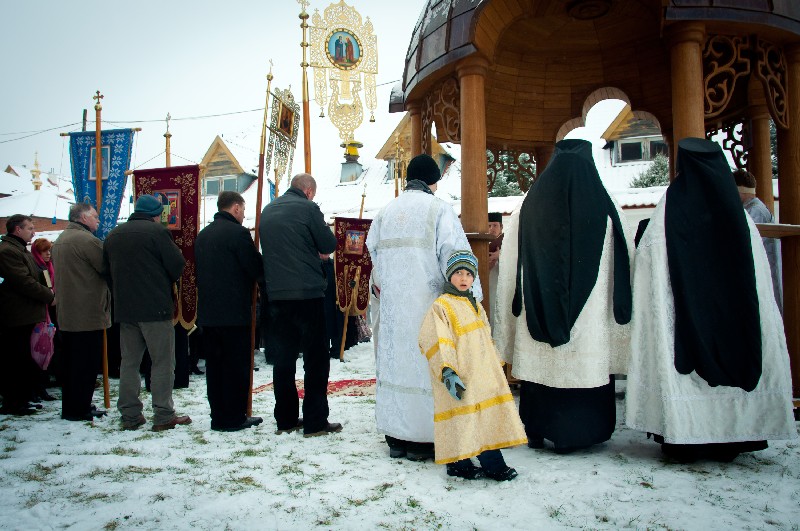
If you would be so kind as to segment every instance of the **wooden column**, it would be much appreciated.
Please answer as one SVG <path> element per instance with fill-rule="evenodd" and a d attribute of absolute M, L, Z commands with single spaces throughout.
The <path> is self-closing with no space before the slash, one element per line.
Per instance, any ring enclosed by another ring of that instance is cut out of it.
<path fill-rule="evenodd" d="M 489 289 L 488 250 L 488 210 L 486 132 L 485 79 L 488 69 L 488 61 L 480 56 L 471 56 L 460 62 L 456 68 L 460 86 L 460 112 L 462 153 L 461 158 L 462 177 L 461 196 L 461 220 L 463 227 L 469 238 L 473 253 L 477 256 L 479 263 L 479 275 L 484 296 L 483 305 L 488 314 L 490 310 L 488 298 Z"/>
<path fill-rule="evenodd" d="M 689 137 L 704 138 L 705 133 L 704 118 L 704 93 L 702 48 L 705 38 L 705 26 L 700 22 L 680 22 L 669 26 L 672 93 L 673 135 L 673 154 L 677 155 L 677 145 L 681 139 Z"/>
<path fill-rule="evenodd" d="M 407 108 L 410 116 L 411 128 L 411 156 L 412 158 L 422 153 L 422 128 L 421 105 L 419 102 L 408 103 Z"/>
<path fill-rule="evenodd" d="M 785 47 L 785 54 L 787 61 L 787 113 L 789 130 L 778 129 L 778 165 L 780 184 L 780 222 L 786 224 L 800 224 L 800 43 Z M 784 311 L 783 315 L 787 344 L 789 350 L 794 397 L 800 397 L 800 237 L 788 237 L 781 240 L 782 250 Z"/>
<path fill-rule="evenodd" d="M 534 153 L 536 164 L 536 172 L 537 178 L 544 170 L 548 164 L 554 150 L 554 145 L 548 145 L 546 146 L 536 146 L 534 149 Z"/>
<path fill-rule="evenodd" d="M 756 177 L 756 195 L 766 206 L 774 214 L 774 200 L 772 182 L 772 165 L 769 126 L 769 113 L 761 82 L 752 76 L 749 85 L 748 93 L 749 101 L 748 115 L 751 121 L 751 131 L 752 145 L 748 154 L 747 169 Z"/>

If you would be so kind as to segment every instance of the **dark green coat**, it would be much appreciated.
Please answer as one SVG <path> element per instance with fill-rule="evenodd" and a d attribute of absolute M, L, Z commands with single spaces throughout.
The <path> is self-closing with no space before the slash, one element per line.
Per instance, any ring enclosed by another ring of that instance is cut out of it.
<path fill-rule="evenodd" d="M 174 312 L 173 285 L 181 276 L 186 261 L 166 228 L 146 215 L 134 212 L 127 222 L 119 225 L 108 234 L 103 245 L 105 269 L 110 275 L 110 283 L 114 308 L 114 321 L 121 323 L 149 322 L 171 320 Z"/>
<path fill-rule="evenodd" d="M 0 277 L 4 278 L 0 286 L 0 327 L 13 327 L 44 322 L 47 307 L 54 298 L 53 291 L 46 286 L 42 272 L 36 264 L 32 255 L 20 240 L 5 234 L 0 242 Z"/>

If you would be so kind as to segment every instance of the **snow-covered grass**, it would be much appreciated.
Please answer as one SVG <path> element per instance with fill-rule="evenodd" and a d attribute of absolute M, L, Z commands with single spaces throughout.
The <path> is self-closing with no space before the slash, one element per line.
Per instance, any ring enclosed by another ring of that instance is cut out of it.
<path fill-rule="evenodd" d="M 519 471 L 519 478 L 507 483 L 456 480 L 445 475 L 444 466 L 390 459 L 382 437 L 374 427 L 374 396 L 330 397 L 330 420 L 345 424 L 342 433 L 307 439 L 300 433 L 276 435 L 272 411 L 274 399 L 270 391 L 254 395 L 254 414 L 264 416 L 265 422 L 254 429 L 231 433 L 211 432 L 204 378 L 193 375 L 190 388 L 174 391 L 177 413 L 191 415 L 194 423 L 161 433 L 150 432 L 151 423 L 134 432 L 120 431 L 117 410 L 92 424 L 59 420 L 60 402 L 46 403 L 43 411 L 31 418 L 0 417 L 0 525 L 4 529 L 127 529 L 304 529 L 315 527 L 330 529 L 538 529 L 542 528 L 731 529 L 800 529 L 800 442 L 772 441 L 768 450 L 738 457 L 733 463 L 676 464 L 663 458 L 657 445 L 623 426 L 623 402 L 618 400 L 618 429 L 608 443 L 567 456 L 522 447 L 503 451 L 508 463 Z M 373 378 L 374 374 L 373 346 L 366 342 L 346 352 L 347 363 L 331 362 L 331 380 Z M 260 357 L 254 377 L 256 386 L 271 382 L 271 370 Z M 142 392 L 146 417 L 150 417 L 149 394 Z M 112 379 L 112 407 L 116 399 L 116 381 Z"/>

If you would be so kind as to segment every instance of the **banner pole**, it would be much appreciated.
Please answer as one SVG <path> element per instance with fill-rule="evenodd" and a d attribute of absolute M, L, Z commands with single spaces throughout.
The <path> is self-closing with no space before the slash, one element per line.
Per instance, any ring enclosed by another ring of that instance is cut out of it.
<path fill-rule="evenodd" d="M 170 142 L 172 134 L 169 131 L 169 122 L 171 118 L 169 112 L 166 117 L 166 131 L 164 135 L 166 142 L 165 148 L 166 160 L 166 167 L 171 167 L 171 149 Z"/>
<path fill-rule="evenodd" d="M 259 247 L 259 227 L 263 200 L 262 199 L 264 174 L 265 170 L 265 152 L 269 99 L 271 91 L 271 82 L 273 78 L 272 69 L 272 60 L 270 60 L 270 70 L 266 77 L 268 81 L 265 99 L 265 104 L 260 142 L 259 161 L 257 180 L 257 188 L 256 209 L 254 233 L 254 245 L 257 252 Z M 250 381 L 247 408 L 247 417 L 252 416 L 253 385 L 257 323 L 256 322 L 256 309 L 258 293 L 258 285 L 254 284 L 252 292 L 251 319 L 251 348 Z"/>
<path fill-rule="evenodd" d="M 102 202 L 102 154 L 101 131 L 101 115 L 102 107 L 99 101 L 105 97 L 98 90 L 93 98 L 97 101 L 94 107 L 96 112 L 96 132 L 95 136 L 96 144 L 96 209 L 99 215 L 101 210 Z M 103 334 L 102 363 L 104 398 L 104 405 L 106 409 L 110 408 L 110 395 L 108 369 L 107 338 L 107 333 L 105 328 Z"/>
<path fill-rule="evenodd" d="M 302 71 L 302 87 L 303 109 L 304 147 L 304 151 L 305 173 L 311 174 L 311 156 L 310 123 L 309 94 L 308 85 L 307 68 L 309 64 L 307 61 L 307 49 L 310 45 L 307 39 L 307 30 L 309 26 L 307 21 L 309 16 L 305 9 L 309 4 L 308 0 L 298 0 L 302 7 L 299 17 L 302 21 L 300 26 L 303 34 L 301 45 L 303 53 L 303 59 L 301 63 Z"/>

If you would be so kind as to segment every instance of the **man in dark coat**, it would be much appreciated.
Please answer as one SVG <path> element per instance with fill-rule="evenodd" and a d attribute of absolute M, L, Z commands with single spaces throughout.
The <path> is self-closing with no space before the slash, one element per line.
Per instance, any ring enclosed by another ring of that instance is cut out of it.
<path fill-rule="evenodd" d="M 6 222 L 7 233 L 0 242 L 0 316 L 0 344 L 3 348 L 2 369 L 0 373 L 0 393 L 4 397 L 0 414 L 27 415 L 34 413 L 28 402 L 33 386 L 35 364 L 31 356 L 31 334 L 36 323 L 45 321 L 47 307 L 54 299 L 53 291 L 46 286 L 41 272 L 27 248 L 36 233 L 32 218 L 15 213 Z"/>
<path fill-rule="evenodd" d="M 71 421 L 84 421 L 107 414 L 104 410 L 93 409 L 92 400 L 97 375 L 101 367 L 103 347 L 103 331 L 110 326 L 110 298 L 103 261 L 103 243 L 93 234 L 99 226 L 99 215 L 89 203 L 76 203 L 70 207 L 69 216 L 70 223 L 53 244 L 52 259 L 57 273 L 55 289 L 58 294 L 59 322 L 63 341 L 62 418 Z"/>
<path fill-rule="evenodd" d="M 262 423 L 262 417 L 247 417 L 247 405 L 250 385 L 252 306 L 252 296 L 255 283 L 263 274 L 261 258 L 247 229 L 242 226 L 245 212 L 245 202 L 240 194 L 230 191 L 220 192 L 217 202 L 218 211 L 214 216 L 214 221 L 200 231 L 195 242 L 198 294 L 198 315 L 197 324 L 203 328 L 203 347 L 206 358 L 206 374 L 208 399 L 211 410 L 211 429 L 217 431 L 238 431 Z"/>
<path fill-rule="evenodd" d="M 125 223 L 118 226 L 109 233 L 104 244 L 105 269 L 109 272 L 114 308 L 114 321 L 120 323 L 121 360 L 118 408 L 122 416 L 122 429 L 136 429 L 147 421 L 142 414 L 143 405 L 139 398 L 141 387 L 139 368 L 146 347 L 152 359 L 151 380 L 152 403 L 154 412 L 153 432 L 174 428 L 177 424 L 189 424 L 192 420 L 187 416 L 176 416 L 172 398 L 175 364 L 175 335 L 172 320 L 174 309 L 172 295 L 174 283 L 179 279 L 186 262 L 169 232 L 159 221 L 163 206 L 155 196 L 143 195 L 136 200 L 134 212 Z"/>
<path fill-rule="evenodd" d="M 316 193 L 316 182 L 310 174 L 298 174 L 293 178 L 287 191 L 264 208 L 259 227 L 268 300 L 269 337 L 268 346 L 275 355 L 273 374 L 275 399 L 275 417 L 279 434 L 303 428 L 306 437 L 341 431 L 341 424 L 328 422 L 327 388 L 330 365 L 327 343 L 324 298 L 327 282 L 323 273 L 321 255 L 332 253 L 336 247 L 336 238 L 326 224 L 318 206 L 312 201 Z M 303 352 L 305 376 L 304 380 L 305 396 L 303 403 L 304 420 L 299 418 L 299 402 L 295 381 L 296 359 Z"/>

